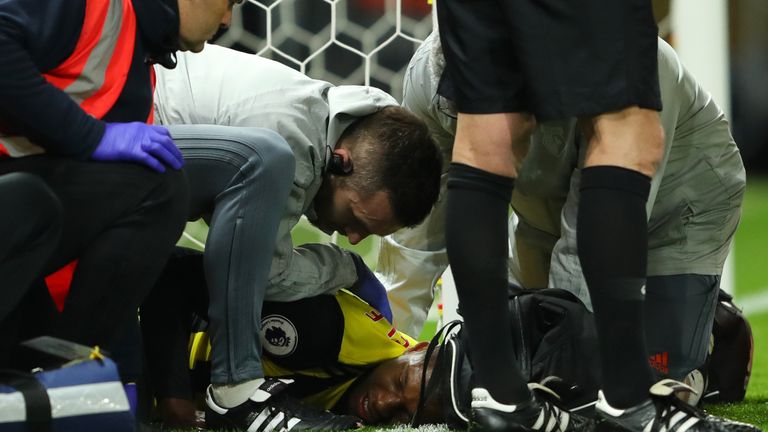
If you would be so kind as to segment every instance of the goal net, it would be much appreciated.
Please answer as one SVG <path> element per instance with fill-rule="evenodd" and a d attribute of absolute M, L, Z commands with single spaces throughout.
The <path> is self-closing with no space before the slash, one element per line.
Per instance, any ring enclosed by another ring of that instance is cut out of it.
<path fill-rule="evenodd" d="M 247 0 L 243 5 L 235 8 L 230 29 L 216 41 L 217 44 L 260 55 L 288 65 L 314 78 L 327 81 L 336 85 L 345 84 L 371 85 L 382 89 L 400 100 L 402 93 L 402 81 L 405 68 L 419 43 L 429 34 L 432 28 L 432 5 L 425 0 Z"/>

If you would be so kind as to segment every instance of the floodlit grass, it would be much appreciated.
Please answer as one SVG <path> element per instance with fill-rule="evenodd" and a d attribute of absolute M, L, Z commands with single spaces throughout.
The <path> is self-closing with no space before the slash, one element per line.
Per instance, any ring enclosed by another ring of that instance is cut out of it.
<path fill-rule="evenodd" d="M 750 300 L 754 301 L 761 295 L 768 295 L 768 269 L 765 262 L 768 245 L 768 177 L 749 177 L 748 182 L 741 223 L 736 235 L 735 258 L 735 281 L 736 301 L 738 305 L 748 307 Z M 752 374 L 745 402 L 741 403 L 706 407 L 711 413 L 752 423 L 768 431 L 768 309 L 748 315 L 752 328 L 755 345 Z"/>
<path fill-rule="evenodd" d="M 768 266 L 766 266 L 766 249 L 768 249 L 768 177 L 750 177 L 748 180 L 741 222 L 736 234 L 735 261 L 737 296 L 741 297 L 745 295 L 768 291 Z"/>
<path fill-rule="evenodd" d="M 768 430 L 768 403 L 765 399 L 761 400 L 754 400 L 750 399 L 744 402 L 735 404 L 726 404 L 708 407 L 705 409 L 711 414 L 731 419 L 738 420 L 758 426 L 764 430 Z"/>

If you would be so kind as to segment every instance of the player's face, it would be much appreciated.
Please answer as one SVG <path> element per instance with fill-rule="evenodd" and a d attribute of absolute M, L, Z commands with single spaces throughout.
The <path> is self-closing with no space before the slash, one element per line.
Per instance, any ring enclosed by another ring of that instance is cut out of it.
<path fill-rule="evenodd" d="M 418 403 L 424 356 L 414 351 L 410 351 L 397 358 L 386 361 L 381 364 L 352 388 L 347 395 L 345 410 L 347 414 L 358 416 L 368 424 L 378 424 L 409 423 L 417 407 Z M 432 398 L 427 404 L 422 421 L 426 423 L 439 423 L 443 421 L 439 405 L 436 398 Z"/>
<path fill-rule="evenodd" d="M 179 0 L 180 29 L 179 44 L 182 51 L 200 52 L 203 48 L 206 41 L 211 40 L 221 27 L 228 27 L 231 21 L 232 9 L 235 4 L 243 2 L 240 0 Z"/>
<path fill-rule="evenodd" d="M 390 234 L 402 227 L 395 219 L 389 199 L 388 192 L 380 191 L 369 197 L 363 197 L 352 189 L 343 187 L 330 187 L 318 193 L 315 199 L 315 209 L 317 216 L 317 220 L 312 222 L 325 233 L 331 234 L 335 231 L 342 235 L 346 236 L 351 244 L 357 244 L 371 234 L 385 236 Z"/>

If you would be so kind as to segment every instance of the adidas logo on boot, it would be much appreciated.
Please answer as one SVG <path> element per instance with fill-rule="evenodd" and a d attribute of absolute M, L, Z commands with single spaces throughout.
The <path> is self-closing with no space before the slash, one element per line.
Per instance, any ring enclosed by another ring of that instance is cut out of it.
<path fill-rule="evenodd" d="M 337 415 L 328 411 L 306 405 L 286 393 L 287 386 L 293 381 L 270 378 L 265 378 L 263 382 L 248 400 L 233 408 L 225 408 L 219 405 L 214 399 L 211 385 L 206 392 L 206 423 L 208 428 L 215 429 L 250 430 L 264 432 L 282 432 L 308 430 L 338 430 L 355 429 L 361 427 L 361 420 L 352 416 Z"/>
<path fill-rule="evenodd" d="M 472 389 L 471 415 L 469 431 L 518 431 L 563 432 L 580 431 L 587 432 L 592 430 L 594 425 L 592 421 L 578 415 L 572 414 L 556 404 L 559 398 L 551 389 L 540 384 L 530 383 L 528 388 L 532 390 L 533 396 L 530 400 L 520 404 L 508 405 L 502 404 L 493 399 L 489 392 L 483 388 Z"/>
<path fill-rule="evenodd" d="M 695 392 L 692 388 L 680 382 L 669 379 L 665 379 L 653 385 L 650 390 L 650 398 L 637 405 L 623 410 L 612 407 L 605 398 L 601 390 L 598 394 L 598 400 L 595 407 L 597 415 L 597 431 L 602 432 L 718 432 L 761 432 L 758 428 L 747 424 L 709 415 L 682 401 L 676 394 L 683 392 Z"/>

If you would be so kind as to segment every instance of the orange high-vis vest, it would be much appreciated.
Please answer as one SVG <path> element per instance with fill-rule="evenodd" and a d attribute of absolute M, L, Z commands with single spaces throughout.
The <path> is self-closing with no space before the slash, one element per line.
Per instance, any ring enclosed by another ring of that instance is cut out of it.
<path fill-rule="evenodd" d="M 53 69 L 43 73 L 43 77 L 52 85 L 62 90 L 87 113 L 100 120 L 115 104 L 122 92 L 129 73 L 133 57 L 137 23 L 131 0 L 86 0 L 85 16 L 80 36 L 72 53 L 65 61 Z M 45 153 L 44 149 L 22 136 L 0 136 L 0 152 L 12 157 L 17 157 Z M 153 110 L 149 109 L 150 115 L 146 122 L 151 122 Z M 149 65 L 150 73 L 155 73 Z"/>
<path fill-rule="evenodd" d="M 134 54 L 137 27 L 136 18 L 131 0 L 87 0 L 81 33 L 72 54 L 58 66 L 42 74 L 50 84 L 64 92 L 86 112 L 96 118 L 101 119 L 112 109 L 122 92 L 129 74 Z M 61 311 L 72 280 L 77 263 L 75 260 L 56 272 L 46 277 L 46 283 L 57 305 Z M 22 136 L 0 136 L 0 157 L 4 154 L 11 157 L 18 157 L 44 153 L 44 149 Z M 150 74 L 154 86 L 154 69 L 148 64 Z M 150 105 L 148 122 L 152 122 L 153 111 Z"/>

